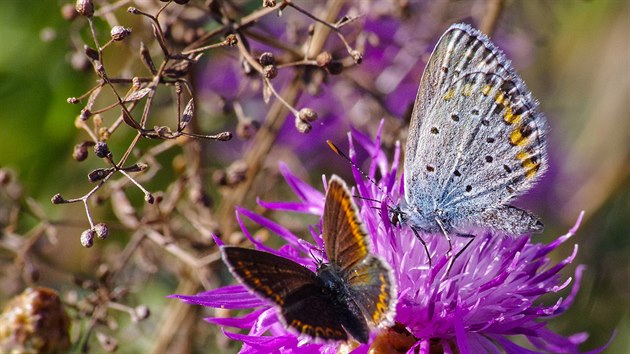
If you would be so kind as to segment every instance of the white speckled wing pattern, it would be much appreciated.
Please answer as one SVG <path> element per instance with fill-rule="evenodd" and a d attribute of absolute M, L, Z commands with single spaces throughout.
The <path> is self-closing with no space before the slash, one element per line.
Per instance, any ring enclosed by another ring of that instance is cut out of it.
<path fill-rule="evenodd" d="M 465 24 L 454 24 L 444 33 L 434 49 L 422 77 L 411 119 L 405 157 L 405 218 L 410 226 L 428 232 L 440 232 L 440 222 L 446 232 L 464 233 L 468 226 L 482 226 L 515 235 L 542 231 L 542 224 L 536 216 L 507 204 L 512 199 L 530 189 L 546 169 L 547 163 L 545 143 L 546 119 L 537 109 L 538 104 L 503 53 L 481 32 Z"/>

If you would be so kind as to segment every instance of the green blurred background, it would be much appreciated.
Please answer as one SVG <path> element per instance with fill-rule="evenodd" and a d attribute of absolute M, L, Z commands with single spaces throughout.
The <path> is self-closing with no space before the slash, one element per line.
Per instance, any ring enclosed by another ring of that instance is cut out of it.
<path fill-rule="evenodd" d="M 544 237 L 546 242 L 571 227 L 581 210 L 585 210 L 585 220 L 573 240 L 581 248 L 574 264 L 586 264 L 587 268 L 576 302 L 567 313 L 551 321 L 551 328 L 564 335 L 585 331 L 591 335 L 583 349 L 603 345 L 615 330 L 616 336 L 608 351 L 612 353 L 630 352 L 630 346 L 630 151 L 630 2 L 621 0 L 595 1 L 555 1 L 507 2 L 506 15 L 526 23 L 534 39 L 534 47 L 523 49 L 522 56 L 530 56 L 530 60 L 518 60 L 519 53 L 513 54 L 515 64 L 550 120 L 553 183 L 540 198 L 548 206 L 534 208 L 549 225 Z M 69 25 L 60 15 L 61 0 L 0 2 L 0 166 L 13 168 L 25 188 L 25 193 L 41 203 L 50 219 L 69 218 L 81 223 L 80 207 L 55 207 L 48 201 L 53 194 L 59 192 L 69 196 L 83 195 L 89 187 L 85 181 L 85 167 L 77 168 L 71 157 L 73 145 L 85 137 L 73 125 L 80 108 L 66 103 L 66 98 L 83 93 L 95 79 L 92 73 L 77 73 L 69 65 Z M 157 320 L 167 294 L 175 292 L 173 279 L 156 277 L 136 295 L 142 303 L 149 304 Z M 79 247 L 78 235 L 86 223 L 71 234 L 59 236 L 68 245 L 64 268 L 82 274 L 84 261 L 93 251 Z M 121 338 L 121 348 L 141 352 L 151 344 L 151 325 L 146 325 L 139 337 Z M 570 242 L 553 255 L 558 259 L 569 254 L 573 246 Z M 1 303 L 21 289 L 0 289 Z M 57 290 L 63 290 L 67 285 L 58 283 Z M 312 181 L 318 181 L 316 170 Z M 209 332 L 217 329 L 207 325 Z"/>

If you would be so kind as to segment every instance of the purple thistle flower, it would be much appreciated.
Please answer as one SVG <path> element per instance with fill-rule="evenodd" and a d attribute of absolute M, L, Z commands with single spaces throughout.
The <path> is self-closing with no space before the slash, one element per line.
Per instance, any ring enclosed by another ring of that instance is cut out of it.
<path fill-rule="evenodd" d="M 547 245 L 532 242 L 528 236 L 515 237 L 479 232 L 467 250 L 456 260 L 448 272 L 448 244 L 442 235 L 422 235 L 434 261 L 431 269 L 422 245 L 409 228 L 392 225 L 389 219 L 390 209 L 404 197 L 402 178 L 398 176 L 400 148 L 397 144 L 391 165 L 380 147 L 380 131 L 375 141 L 355 131 L 350 138 L 350 157 L 355 157 L 354 142 L 358 143 L 371 157 L 367 174 L 371 177 L 380 175 L 378 186 L 364 178 L 359 171 L 354 170 L 356 199 L 363 222 L 371 238 L 373 251 L 391 264 L 398 287 L 398 304 L 396 309 L 395 326 L 373 333 L 368 344 L 357 346 L 350 343 L 332 342 L 315 342 L 292 333 L 281 324 L 276 307 L 254 295 L 241 285 L 228 286 L 191 296 L 172 295 L 188 303 L 218 308 L 255 310 L 241 317 L 205 319 L 218 325 L 249 330 L 245 335 L 223 330 L 229 338 L 243 342 L 242 353 L 265 352 L 336 353 L 343 346 L 355 353 L 378 352 L 384 348 L 413 353 L 446 352 L 472 353 L 487 352 L 530 353 L 534 351 L 512 341 L 514 335 L 526 339 L 534 350 L 546 352 L 576 352 L 589 335 L 580 333 L 567 337 L 554 333 L 547 327 L 546 320 L 565 312 L 575 300 L 584 266 L 577 266 L 574 278 L 563 279 L 558 273 L 574 260 L 578 247 L 564 260 L 554 265 L 548 255 L 577 231 L 582 215 L 570 231 Z M 324 244 L 317 228 L 309 228 L 315 244 L 309 243 L 273 221 L 246 209 L 238 208 L 237 218 L 245 235 L 257 248 L 289 259 L 315 271 L 315 262 L 309 254 L 319 255 Z M 324 193 L 295 177 L 283 163 L 279 169 L 300 201 L 294 202 L 258 202 L 261 206 L 273 210 L 323 215 Z M 256 240 L 243 223 L 243 216 L 281 237 L 287 244 L 275 250 Z M 558 293 L 573 282 L 570 293 L 564 300 L 561 296 L 553 305 L 540 304 L 539 299 L 543 294 Z M 455 240 L 455 247 L 462 247 L 468 240 Z M 376 207 L 374 200 L 383 201 Z"/>

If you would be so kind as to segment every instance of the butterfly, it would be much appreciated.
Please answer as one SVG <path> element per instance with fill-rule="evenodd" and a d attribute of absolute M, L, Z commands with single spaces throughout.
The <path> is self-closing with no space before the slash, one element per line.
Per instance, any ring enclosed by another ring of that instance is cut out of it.
<path fill-rule="evenodd" d="M 443 233 L 449 242 L 449 252 L 452 248 L 449 234 L 472 237 L 468 232 L 471 228 L 482 227 L 513 235 L 543 231 L 543 225 L 539 218 L 525 210 L 509 205 L 510 201 L 530 189 L 547 168 L 546 143 L 547 121 L 538 110 L 538 104 L 503 53 L 481 32 L 465 24 L 453 24 L 441 37 L 431 55 L 421 79 L 410 122 L 404 166 L 405 201 L 400 207 L 402 222 L 410 226 L 419 239 L 418 231 L 426 233 Z"/>
<path fill-rule="evenodd" d="M 322 222 L 322 234 L 328 263 L 318 260 L 316 273 L 289 259 L 267 252 L 232 246 L 221 246 L 222 256 L 230 271 L 241 283 L 255 294 L 274 303 L 278 307 L 280 320 L 289 328 L 309 337 L 323 340 L 346 341 L 349 334 L 360 343 L 368 343 L 371 326 L 382 326 L 392 323 L 397 299 L 396 285 L 390 265 L 379 257 L 370 253 L 370 243 L 367 233 L 358 217 L 358 210 L 346 185 L 339 177 L 333 176 L 328 184 Z"/>

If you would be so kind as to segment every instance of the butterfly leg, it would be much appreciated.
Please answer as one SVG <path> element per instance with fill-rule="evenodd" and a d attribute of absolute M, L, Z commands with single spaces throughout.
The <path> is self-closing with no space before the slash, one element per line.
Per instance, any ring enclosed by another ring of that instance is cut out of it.
<path fill-rule="evenodd" d="M 447 254 L 448 257 L 451 257 L 452 253 L 452 244 L 451 239 L 445 227 L 443 222 L 440 218 L 436 217 L 435 220 L 445 237 L 448 242 L 449 246 L 449 248 Z"/>
<path fill-rule="evenodd" d="M 449 266 L 447 270 L 447 276 L 450 271 L 455 261 L 470 245 L 474 240 L 475 236 L 476 235 L 466 234 L 457 234 L 457 236 L 458 236 L 471 239 L 466 244 L 455 256 Z"/>
<path fill-rule="evenodd" d="M 411 229 L 413 232 L 416 238 L 420 241 L 423 246 L 429 262 L 429 268 L 432 268 L 432 262 L 430 254 L 426 243 L 422 238 L 419 233 L 417 229 L 413 227 L 411 227 Z"/>

